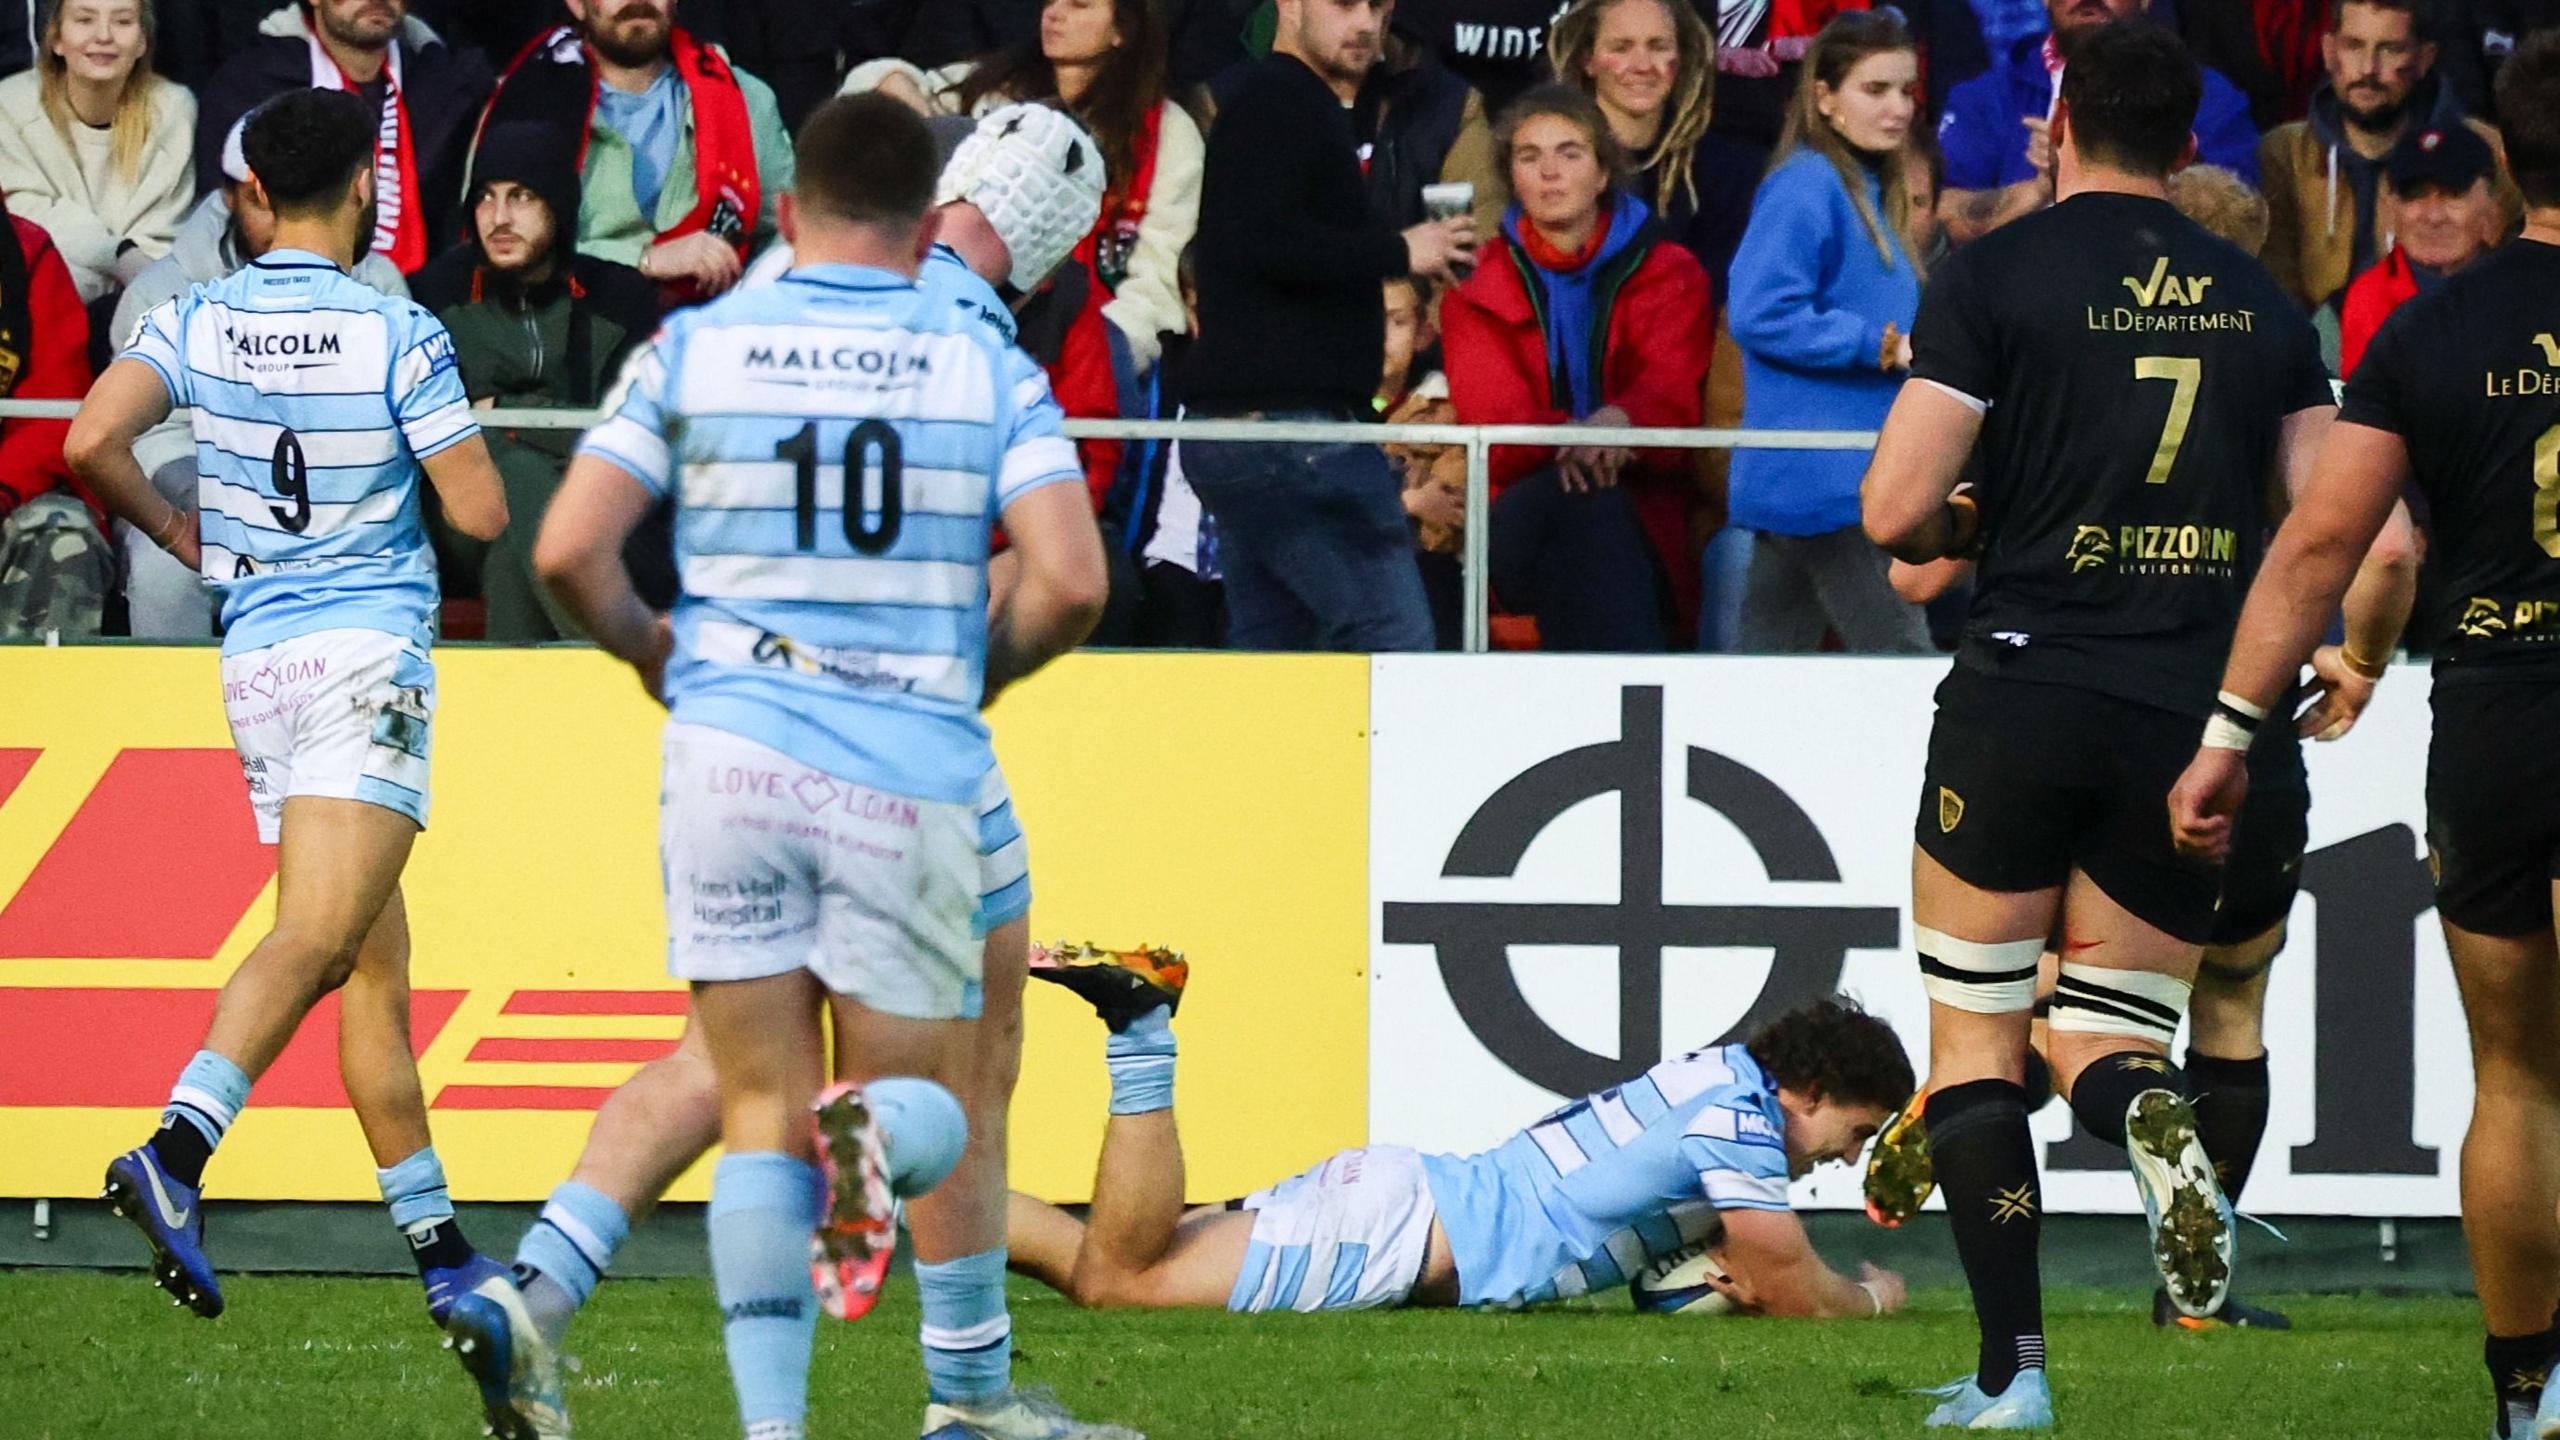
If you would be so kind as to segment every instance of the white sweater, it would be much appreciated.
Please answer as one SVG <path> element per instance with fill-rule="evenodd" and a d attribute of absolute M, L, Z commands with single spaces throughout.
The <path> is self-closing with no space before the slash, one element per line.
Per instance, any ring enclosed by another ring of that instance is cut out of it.
<path fill-rule="evenodd" d="M 1206 148 L 1198 125 L 1180 105 L 1163 101 L 1155 165 L 1146 208 L 1123 281 L 1102 312 L 1128 342 L 1136 368 L 1144 372 L 1157 358 L 1160 334 L 1188 328 L 1177 282 L 1177 261 L 1196 230 Z M 854 67 L 839 91 L 848 95 L 874 89 L 893 74 L 915 85 L 941 113 L 959 113 L 961 87 L 975 66 L 968 61 L 928 72 L 903 60 L 885 59 Z M 983 112 L 1006 102 L 989 96 L 979 106 Z"/>
<path fill-rule="evenodd" d="M 106 132 L 91 132 L 78 143 L 65 137 L 42 108 L 39 75 L 30 70 L 0 80 L 0 184 L 10 213 L 44 227 L 63 257 L 84 303 L 112 289 L 117 251 L 128 238 L 150 258 L 165 255 L 193 200 L 193 151 L 197 114 L 196 99 L 183 87 L 159 78 L 153 82 L 149 128 L 139 167 L 130 182 L 117 175 L 98 148 Z"/>

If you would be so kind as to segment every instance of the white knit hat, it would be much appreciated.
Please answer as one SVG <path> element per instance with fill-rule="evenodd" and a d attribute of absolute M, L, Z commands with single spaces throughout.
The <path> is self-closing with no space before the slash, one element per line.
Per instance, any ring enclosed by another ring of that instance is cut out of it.
<path fill-rule="evenodd" d="M 942 170 L 937 204 L 967 201 L 977 205 L 1006 244 L 1012 261 L 1009 283 L 1023 293 L 1036 289 L 1096 225 L 1106 184 L 1103 159 L 1092 137 L 1071 116 L 1046 105 L 1016 102 L 987 113 Z"/>

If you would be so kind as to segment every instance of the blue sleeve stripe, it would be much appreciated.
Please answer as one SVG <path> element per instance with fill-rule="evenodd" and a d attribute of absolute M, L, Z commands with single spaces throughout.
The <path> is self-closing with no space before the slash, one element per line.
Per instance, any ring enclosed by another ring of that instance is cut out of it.
<path fill-rule="evenodd" d="M 475 422 L 458 428 L 452 433 L 421 448 L 413 447 L 412 453 L 420 461 L 430 458 L 483 433 Z"/>
<path fill-rule="evenodd" d="M 592 455 L 611 463 L 626 473 L 653 496 L 664 496 L 669 489 L 663 478 L 651 474 L 647 468 L 595 439 L 592 432 L 580 442 L 575 453 L 583 455 Z"/>

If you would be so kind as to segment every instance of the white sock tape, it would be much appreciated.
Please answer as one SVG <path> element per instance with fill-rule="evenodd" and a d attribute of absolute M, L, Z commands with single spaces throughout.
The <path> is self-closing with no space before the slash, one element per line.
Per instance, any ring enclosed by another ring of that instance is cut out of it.
<path fill-rule="evenodd" d="M 2053 1030 L 2148 1039 L 2165 1043 L 2172 1040 L 2188 1009 L 2191 982 L 2167 974 L 2064 962 L 2062 966 L 2048 1021 Z"/>
<path fill-rule="evenodd" d="M 2005 1014 L 2027 1011 L 2033 1006 L 2039 962 L 2045 947 L 2040 939 L 1999 942 L 1967 941 L 1916 925 L 1914 933 L 1924 989 L 1932 1001 L 1973 1014 Z"/>

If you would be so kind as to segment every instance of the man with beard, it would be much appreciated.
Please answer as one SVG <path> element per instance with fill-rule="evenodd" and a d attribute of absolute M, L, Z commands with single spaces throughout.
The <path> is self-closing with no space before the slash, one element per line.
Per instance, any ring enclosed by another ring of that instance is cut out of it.
<path fill-rule="evenodd" d="M 2376 214 L 2388 159 L 2404 133 L 2468 125 L 2498 150 L 2496 130 L 2463 114 L 2459 101 L 2435 73 L 2437 48 L 2420 27 L 2416 0 L 2333 0 L 2332 28 L 2321 49 L 2329 81 L 2314 97 L 2309 117 L 2269 131 L 2259 149 L 2271 227 L 2261 256 L 2282 287 L 2307 309 L 2318 309 L 2391 249 L 2391 238 Z M 2521 213 L 2521 201 L 2499 162 L 2497 186 L 2508 225 Z"/>
<path fill-rule="evenodd" d="M 573 239 L 581 198 L 570 139 L 548 128 L 513 121 L 489 128 L 474 154 L 470 236 L 414 276 L 415 295 L 451 332 L 464 386 L 474 406 L 591 408 L 607 390 L 628 352 L 658 326 L 658 291 L 631 268 L 578 252 Z M 561 481 L 576 433 L 553 431 L 496 431 L 488 436 L 512 512 L 525 520 L 485 546 L 431 525 L 447 568 L 446 594 L 456 594 L 453 571 L 473 570 L 486 610 L 485 639 L 513 643 L 552 641 L 577 634 L 533 583 L 530 540 Z M 654 604 L 672 604 L 674 587 L 663 515 L 646 524 L 631 550 L 636 585 Z"/>
<path fill-rule="evenodd" d="M 257 42 L 224 63 L 201 92 L 195 166 L 199 190 L 210 191 L 226 183 L 221 158 L 234 125 L 259 104 L 283 92 L 309 87 L 353 92 L 380 115 L 375 154 L 375 209 L 368 251 L 387 256 L 405 276 L 452 240 L 451 213 L 459 196 L 473 123 L 490 88 L 489 71 L 475 54 L 454 51 L 407 15 L 407 0 L 300 0 L 267 16 Z"/>
<path fill-rule="evenodd" d="M 1445 281 L 1472 258 L 1474 223 L 1465 216 L 1398 229 L 1371 211 L 1349 112 L 1378 55 L 1387 5 L 1381 0 L 1279 0 L 1272 52 L 1243 78 L 1209 135 L 1196 249 L 1202 338 L 1194 358 L 1192 410 L 1203 417 L 1338 421 L 1369 416 L 1384 346 L 1383 280 L 1409 274 Z M 1432 649 L 1434 634 L 1396 478 L 1375 445 L 1193 444 L 1184 447 L 1188 475 L 1220 525 L 1234 645 L 1242 649 L 1375 651 Z"/>
<path fill-rule="evenodd" d="M 672 24 L 672 0 L 568 0 L 573 21 L 536 39 L 501 78 L 486 124 L 530 120 L 581 137 L 583 201 L 576 239 L 579 252 L 631 266 L 687 304 L 717 295 L 736 283 L 750 254 L 775 234 L 775 206 L 795 176 L 792 143 L 771 88 L 733 65 L 724 51 Z"/>
<path fill-rule="evenodd" d="M 2054 201 L 2054 150 L 2048 127 L 2067 61 L 2081 43 L 2111 21 L 2143 15 L 2146 0 L 2044 0 L 2050 28 L 2045 35 L 2020 38 L 1983 74 L 1953 88 L 1938 129 L 1946 170 L 1937 212 L 1952 244 L 1961 246 L 2006 223 L 2049 206 Z M 2252 185 L 2258 182 L 2258 141 L 2246 98 L 2222 75 L 2208 67 L 2201 69 L 2203 89 L 2194 129 L 2195 160 L 2227 168 Z"/>

